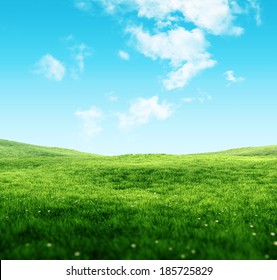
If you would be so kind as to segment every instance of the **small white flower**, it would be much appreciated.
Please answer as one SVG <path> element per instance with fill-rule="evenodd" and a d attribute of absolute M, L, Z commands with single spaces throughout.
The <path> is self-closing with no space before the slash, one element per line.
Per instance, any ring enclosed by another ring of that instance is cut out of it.
<path fill-rule="evenodd" d="M 78 251 L 74 253 L 74 256 L 79 257 L 81 253 Z"/>
<path fill-rule="evenodd" d="M 155 240 L 155 244 L 158 244 L 159 242 L 159 240 Z"/>
<path fill-rule="evenodd" d="M 195 254 L 196 252 L 197 251 L 193 249 L 192 251 L 191 249 L 191 254 Z"/>
<path fill-rule="evenodd" d="M 185 254 L 181 254 L 180 256 L 183 260 L 185 258 Z"/>
<path fill-rule="evenodd" d="M 47 243 L 47 245 L 46 246 L 50 248 L 51 246 L 52 248 L 52 243 Z"/>
<path fill-rule="evenodd" d="M 251 234 L 254 236 L 256 236 L 256 233 L 254 232 Z"/>
<path fill-rule="evenodd" d="M 275 236 L 275 233 L 273 232 L 270 233 L 271 236 Z"/>
<path fill-rule="evenodd" d="M 274 240 L 273 245 L 277 246 L 277 241 L 275 241 Z"/>
<path fill-rule="evenodd" d="M 131 244 L 131 248 L 134 248 L 132 249 L 136 248 L 136 244 L 132 243 L 134 244 Z"/>
<path fill-rule="evenodd" d="M 251 229 L 252 228 L 255 227 L 251 224 L 249 225 Z"/>
<path fill-rule="evenodd" d="M 208 227 L 208 224 L 204 224 L 205 227 Z"/>
<path fill-rule="evenodd" d="M 216 223 L 220 222 L 218 221 L 220 220 L 215 220 Z"/>
<path fill-rule="evenodd" d="M 52 210 L 48 210 L 48 213 L 52 212 L 50 211 Z"/>

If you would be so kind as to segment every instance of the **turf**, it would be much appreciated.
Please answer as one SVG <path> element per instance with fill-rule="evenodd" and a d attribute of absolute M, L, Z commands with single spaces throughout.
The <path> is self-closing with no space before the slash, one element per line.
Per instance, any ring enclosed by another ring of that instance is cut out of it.
<path fill-rule="evenodd" d="M 129 155 L 108 157 L 55 148 L 47 148 L 0 140 L 0 259 L 205 259 L 216 259 L 220 260 L 233 259 L 277 259 L 277 146 L 240 149 L 217 153 L 184 156 L 151 154 L 147 155 Z"/>

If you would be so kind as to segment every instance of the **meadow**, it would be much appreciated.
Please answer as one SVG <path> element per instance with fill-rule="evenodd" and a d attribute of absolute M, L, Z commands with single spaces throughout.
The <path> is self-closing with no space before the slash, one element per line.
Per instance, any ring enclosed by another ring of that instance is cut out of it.
<path fill-rule="evenodd" d="M 154 259 L 251 260 L 277 259 L 277 146 L 239 149 L 216 153 L 189 155 L 168 155 L 160 154 L 138 155 L 104 156 L 83 153 L 62 149 L 41 147 L 8 141 L 0 140 L 0 259 Z"/>

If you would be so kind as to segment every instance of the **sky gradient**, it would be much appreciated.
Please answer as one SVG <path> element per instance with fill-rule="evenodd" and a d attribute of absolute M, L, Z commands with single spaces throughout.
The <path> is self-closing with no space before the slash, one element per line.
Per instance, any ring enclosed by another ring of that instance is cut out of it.
<path fill-rule="evenodd" d="M 277 5 L 276 1 L 250 0 L 241 1 L 211 0 L 198 1 L 188 0 L 159 1 L 155 0 L 40 0 L 12 1 L 2 0 L 0 4 L 0 33 L 1 37 L 0 52 L 0 138 L 40 145 L 61 147 L 107 155 L 134 153 L 168 153 L 181 154 L 205 152 L 240 147 L 277 144 L 277 92 L 276 88 L 277 74 L 277 24 L 276 11 Z"/>

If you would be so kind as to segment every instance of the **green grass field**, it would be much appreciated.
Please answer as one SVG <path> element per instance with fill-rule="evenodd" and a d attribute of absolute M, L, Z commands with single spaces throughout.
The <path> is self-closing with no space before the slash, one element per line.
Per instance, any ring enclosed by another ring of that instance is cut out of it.
<path fill-rule="evenodd" d="M 231 150 L 226 152 L 184 156 L 170 155 L 127 155 L 111 157 L 87 154 L 63 149 L 41 147 L 0 140 L 0 259 L 204 259 L 277 259 L 277 146 Z"/>

